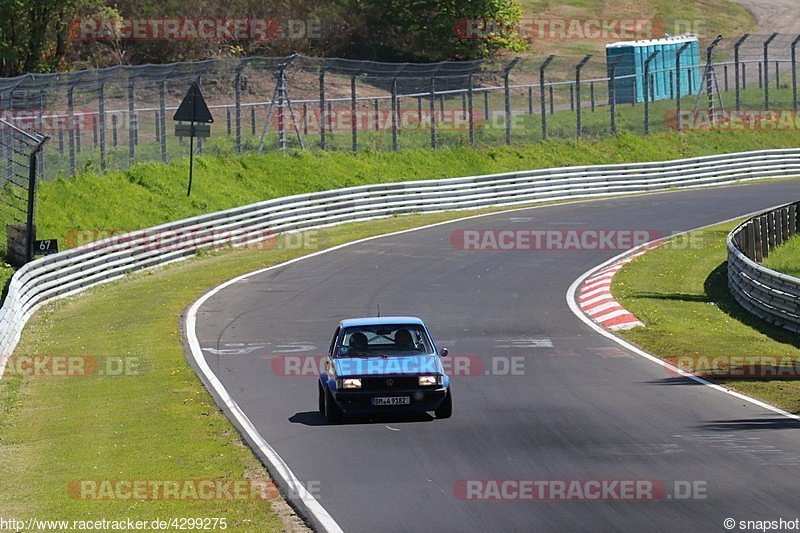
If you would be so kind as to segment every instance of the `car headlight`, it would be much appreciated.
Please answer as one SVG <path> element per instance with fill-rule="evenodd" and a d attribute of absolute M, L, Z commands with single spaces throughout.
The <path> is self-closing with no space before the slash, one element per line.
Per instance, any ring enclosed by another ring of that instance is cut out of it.
<path fill-rule="evenodd" d="M 418 381 L 419 386 L 431 386 L 440 385 L 442 382 L 442 376 L 430 375 L 424 376 L 419 376 Z"/>
<path fill-rule="evenodd" d="M 347 378 L 343 380 L 343 389 L 360 389 L 362 385 L 360 378 Z"/>

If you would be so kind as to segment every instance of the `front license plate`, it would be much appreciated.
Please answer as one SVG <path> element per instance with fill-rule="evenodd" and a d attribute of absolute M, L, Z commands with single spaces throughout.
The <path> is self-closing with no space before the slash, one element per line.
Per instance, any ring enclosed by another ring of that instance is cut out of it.
<path fill-rule="evenodd" d="M 410 405 L 410 396 L 397 396 L 395 397 L 376 397 L 372 398 L 372 405 L 377 406 Z"/>

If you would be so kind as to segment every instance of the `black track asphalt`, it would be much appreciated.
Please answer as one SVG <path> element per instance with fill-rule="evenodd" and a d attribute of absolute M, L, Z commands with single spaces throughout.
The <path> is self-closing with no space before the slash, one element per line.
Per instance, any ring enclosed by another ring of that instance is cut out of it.
<path fill-rule="evenodd" d="M 451 233 L 465 229 L 644 229 L 663 234 L 690 229 L 800 198 L 799 180 L 702 189 L 532 208 L 458 222 L 364 242 L 253 276 L 221 290 L 198 310 L 197 335 L 209 366 L 264 437 L 345 531 L 702 531 L 723 529 L 723 519 L 793 519 L 800 514 L 800 426 L 790 419 L 668 372 L 591 330 L 569 310 L 564 294 L 576 277 L 623 250 L 565 251 L 463 251 L 451 245 Z M 280 357 L 324 354 L 336 324 L 341 318 L 374 315 L 378 303 L 383 315 L 418 315 L 426 321 L 439 346 L 447 346 L 462 375 L 453 376 L 454 416 L 443 421 L 428 417 L 391 417 L 327 425 L 317 411 L 316 375 L 285 376 L 283 370 L 299 360 Z M 657 501 L 480 501 L 459 499 L 453 489 L 464 480 L 656 480 L 665 484 L 668 495 Z M 681 499 L 674 482 L 699 482 L 706 499 Z M 522 371 L 504 376 L 504 363 L 521 360 Z"/>

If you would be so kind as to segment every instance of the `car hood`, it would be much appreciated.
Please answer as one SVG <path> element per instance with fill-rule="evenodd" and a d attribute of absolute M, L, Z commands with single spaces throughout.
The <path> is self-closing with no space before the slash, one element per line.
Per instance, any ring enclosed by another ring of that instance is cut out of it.
<path fill-rule="evenodd" d="M 340 377 L 354 377 L 365 376 L 433 374 L 443 374 L 443 368 L 439 357 L 435 355 L 422 355 L 418 356 L 392 356 L 385 359 L 380 357 L 358 358 L 338 358 L 333 360 L 336 375 Z"/>

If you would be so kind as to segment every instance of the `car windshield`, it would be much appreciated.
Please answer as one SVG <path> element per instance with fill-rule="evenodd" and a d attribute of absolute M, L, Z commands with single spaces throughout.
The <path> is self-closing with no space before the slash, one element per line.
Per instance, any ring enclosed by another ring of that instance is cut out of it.
<path fill-rule="evenodd" d="M 386 357 L 416 355 L 434 355 L 433 346 L 425 330 L 421 325 L 413 324 L 397 324 L 399 325 L 359 326 L 346 328 L 337 352 L 337 357 Z"/>

